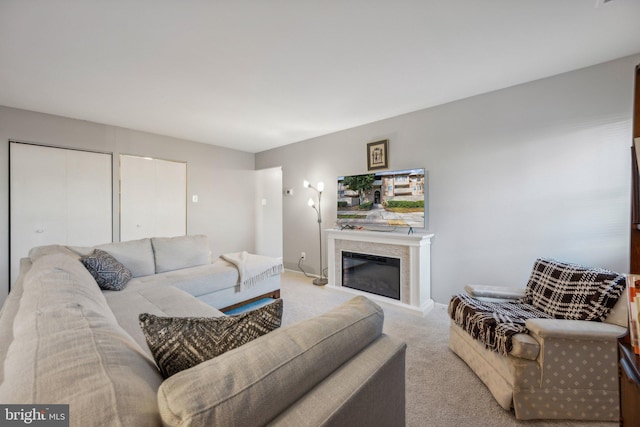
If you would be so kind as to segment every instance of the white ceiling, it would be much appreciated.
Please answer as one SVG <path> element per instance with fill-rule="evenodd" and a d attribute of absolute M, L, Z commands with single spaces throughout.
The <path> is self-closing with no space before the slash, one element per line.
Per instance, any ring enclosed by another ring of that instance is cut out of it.
<path fill-rule="evenodd" d="M 436 105 L 622 57 L 640 52 L 640 0 L 615 0 L 596 8 L 597 0 L 384 0 L 225 0 L 0 0 L 0 105 L 37 111 L 146 131 L 252 152 L 260 151 Z"/>

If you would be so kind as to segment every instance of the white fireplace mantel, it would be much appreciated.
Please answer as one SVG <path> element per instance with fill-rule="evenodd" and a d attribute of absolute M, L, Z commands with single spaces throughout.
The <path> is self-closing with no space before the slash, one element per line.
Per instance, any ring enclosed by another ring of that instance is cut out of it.
<path fill-rule="evenodd" d="M 328 229 L 327 233 L 328 275 L 328 288 L 366 296 L 373 299 L 402 307 L 423 315 L 430 311 L 434 304 L 431 298 L 430 269 L 430 252 L 431 240 L 434 234 L 428 233 L 418 233 L 410 234 L 395 232 L 380 232 L 360 230 L 350 230 Z M 393 257 L 400 259 L 400 301 L 393 299 L 364 292 L 342 286 L 342 251 L 348 251 L 374 255 Z"/>

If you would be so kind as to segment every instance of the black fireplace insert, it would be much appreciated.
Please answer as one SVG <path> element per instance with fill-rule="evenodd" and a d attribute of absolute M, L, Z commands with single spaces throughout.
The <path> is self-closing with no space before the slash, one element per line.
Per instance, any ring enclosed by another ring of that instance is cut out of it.
<path fill-rule="evenodd" d="M 342 251 L 342 286 L 398 300 L 400 300 L 400 259 L 398 258 Z"/>

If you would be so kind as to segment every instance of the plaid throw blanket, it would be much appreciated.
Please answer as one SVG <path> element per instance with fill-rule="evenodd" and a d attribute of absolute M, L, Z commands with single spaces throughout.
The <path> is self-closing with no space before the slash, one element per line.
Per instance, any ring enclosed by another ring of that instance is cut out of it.
<path fill-rule="evenodd" d="M 602 321 L 606 318 L 617 301 L 624 292 L 626 283 L 624 276 L 608 270 L 560 262 L 549 259 L 540 258 L 534 264 L 529 281 L 526 288 L 525 297 L 526 302 L 554 318 L 560 319 Z"/>
<path fill-rule="evenodd" d="M 449 304 L 448 311 L 452 320 L 474 338 L 484 343 L 485 347 L 497 352 L 502 355 L 507 355 L 512 349 L 512 336 L 519 333 L 528 333 L 525 324 L 527 319 L 534 318 L 551 318 L 543 312 L 525 303 L 521 300 L 510 300 L 497 302 L 480 300 L 465 294 L 460 294 L 453 297 Z"/>

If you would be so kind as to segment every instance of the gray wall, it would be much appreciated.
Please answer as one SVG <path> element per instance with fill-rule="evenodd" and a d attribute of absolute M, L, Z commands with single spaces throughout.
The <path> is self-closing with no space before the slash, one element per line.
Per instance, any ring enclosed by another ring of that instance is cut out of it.
<path fill-rule="evenodd" d="M 283 192 L 282 191 L 282 169 L 278 167 L 256 171 L 255 177 L 256 181 L 256 196 L 254 205 L 256 219 L 255 228 L 255 251 L 257 254 L 280 258 L 283 256 L 283 240 L 282 207 Z"/>
<path fill-rule="evenodd" d="M 444 304 L 467 283 L 524 286 L 533 262 L 541 256 L 608 268 L 621 272 L 628 270 L 631 121 L 634 67 L 640 60 L 638 55 L 392 118 L 256 154 L 256 168 L 283 166 L 283 188 L 294 188 L 294 194 L 284 198 L 284 260 L 287 268 L 295 268 L 301 251 L 307 254 L 306 267 L 313 272 L 318 273 L 318 239 L 314 211 L 305 204 L 312 191 L 302 187 L 302 180 L 324 181 L 323 214 L 326 228 L 334 226 L 336 216 L 336 177 L 366 172 L 366 143 L 386 138 L 390 139 L 390 169 L 425 167 L 429 175 L 429 229 L 436 234 L 432 244 L 432 298 Z"/>
<path fill-rule="evenodd" d="M 114 242 L 119 240 L 118 198 L 119 154 L 131 154 L 187 162 L 188 188 L 187 222 L 189 234 L 204 234 L 208 236 L 213 254 L 244 250 L 254 251 L 255 201 L 254 154 L 111 126 L 15 109 L 0 106 L 0 171 L 0 221 L 3 225 L 0 229 L 0 304 L 4 301 L 8 288 L 9 209 L 8 204 L 8 140 L 13 139 L 57 146 L 109 152 L 114 153 Z M 199 203 L 191 203 L 192 194 L 199 195 Z"/>

